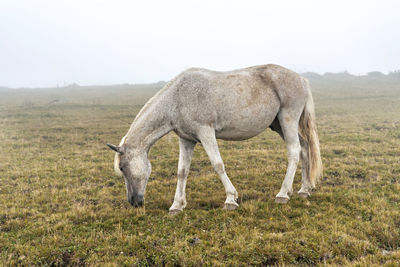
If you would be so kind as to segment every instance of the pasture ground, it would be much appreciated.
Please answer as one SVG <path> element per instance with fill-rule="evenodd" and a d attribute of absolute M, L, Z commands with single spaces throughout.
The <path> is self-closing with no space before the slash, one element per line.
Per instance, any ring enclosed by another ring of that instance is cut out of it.
<path fill-rule="evenodd" d="M 126 200 L 124 180 L 113 173 L 113 153 L 106 147 L 106 143 L 119 143 L 141 106 L 163 84 L 136 86 L 65 88 L 38 90 L 0 90 L 0 262 L 4 265 L 124 265 L 128 266 L 191 265 L 308 265 L 399 266 L 400 259 L 400 80 L 350 78 L 334 80 L 324 76 L 311 80 L 316 108 L 324 172 L 317 189 L 309 200 L 302 199 L 295 194 L 287 205 L 274 204 L 274 197 L 279 191 L 286 168 L 286 152 L 284 143 L 277 134 L 269 130 L 251 140 L 240 142 L 219 141 L 220 149 L 229 176 L 239 193 L 240 207 L 234 211 L 222 210 L 225 194 L 222 186 L 201 146 L 196 147 L 187 185 L 187 209 L 176 216 L 169 216 L 168 209 L 172 203 L 175 191 L 178 154 L 178 138 L 171 132 L 152 147 L 150 155 L 153 171 L 147 188 L 145 209 L 133 209 Z M 301 173 L 299 165 L 294 184 L 295 191 L 300 188 Z"/>

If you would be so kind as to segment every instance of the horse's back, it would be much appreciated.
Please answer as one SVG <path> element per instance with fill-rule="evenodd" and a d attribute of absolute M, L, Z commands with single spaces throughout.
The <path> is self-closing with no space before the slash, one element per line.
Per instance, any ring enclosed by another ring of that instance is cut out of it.
<path fill-rule="evenodd" d="M 197 68 L 190 69 L 182 73 L 175 86 L 178 100 L 178 107 L 184 124 L 201 125 L 212 125 L 215 129 L 217 138 L 232 140 L 241 140 L 250 138 L 260 133 L 270 126 L 282 106 L 297 94 L 295 90 L 300 90 L 301 78 L 298 74 L 277 65 L 262 65 L 230 71 L 221 72 Z"/>

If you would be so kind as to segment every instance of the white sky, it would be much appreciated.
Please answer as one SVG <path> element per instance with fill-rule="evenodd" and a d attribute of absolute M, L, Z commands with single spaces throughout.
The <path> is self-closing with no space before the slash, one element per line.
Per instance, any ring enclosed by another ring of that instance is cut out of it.
<path fill-rule="evenodd" d="M 133 1 L 111 0 L 107 1 L 95 0 L 0 0 L 0 86 L 19 87 L 42 87 L 77 83 L 81 85 L 97 84 L 144 83 L 170 79 L 184 69 L 192 66 L 223 70 L 239 68 L 259 64 L 273 63 L 283 65 L 296 71 L 335 72 L 347 70 L 356 74 L 376 70 L 384 72 L 400 69 L 400 1 L 392 0 L 318 0 L 268 1 L 245 0 L 241 1 L 209 0 L 169 0 L 159 1 L 149 0 Z"/>

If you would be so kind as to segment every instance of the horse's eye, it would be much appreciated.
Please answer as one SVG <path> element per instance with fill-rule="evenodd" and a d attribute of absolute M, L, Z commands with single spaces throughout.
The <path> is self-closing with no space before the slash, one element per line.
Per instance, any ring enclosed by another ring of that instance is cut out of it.
<path fill-rule="evenodd" d="M 123 167 L 118 168 L 121 170 L 119 171 L 123 171 Z"/>

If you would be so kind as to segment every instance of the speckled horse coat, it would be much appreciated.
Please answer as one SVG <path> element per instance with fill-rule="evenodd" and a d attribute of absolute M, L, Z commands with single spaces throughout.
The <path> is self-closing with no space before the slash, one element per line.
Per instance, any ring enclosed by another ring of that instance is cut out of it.
<path fill-rule="evenodd" d="M 188 69 L 177 76 L 146 103 L 133 122 L 126 136 L 124 136 L 118 146 L 108 144 L 116 153 L 114 165 L 116 172 L 124 176 L 126 184 L 128 202 L 135 206 L 143 206 L 145 189 L 151 170 L 148 154 L 150 147 L 159 139 L 172 130 L 179 136 L 180 153 L 178 167 L 178 181 L 173 204 L 170 208 L 170 212 L 175 213 L 183 210 L 186 205 L 185 188 L 195 143 L 201 143 L 208 155 L 213 167 L 224 185 L 226 196 L 224 208 L 231 209 L 238 207 L 237 201 L 238 193 L 225 172 L 224 165 L 218 149 L 217 139 L 232 140 L 244 140 L 258 135 L 269 127 L 280 134 L 287 146 L 288 154 L 288 164 L 286 174 L 281 188 L 275 199 L 277 203 L 286 203 L 292 193 L 292 186 L 295 173 L 299 160 L 302 159 L 302 185 L 299 194 L 303 197 L 308 197 L 322 171 L 318 137 L 316 129 L 313 100 L 308 82 L 298 74 L 280 66 L 269 64 L 224 72 L 220 72 L 197 68 Z"/>

